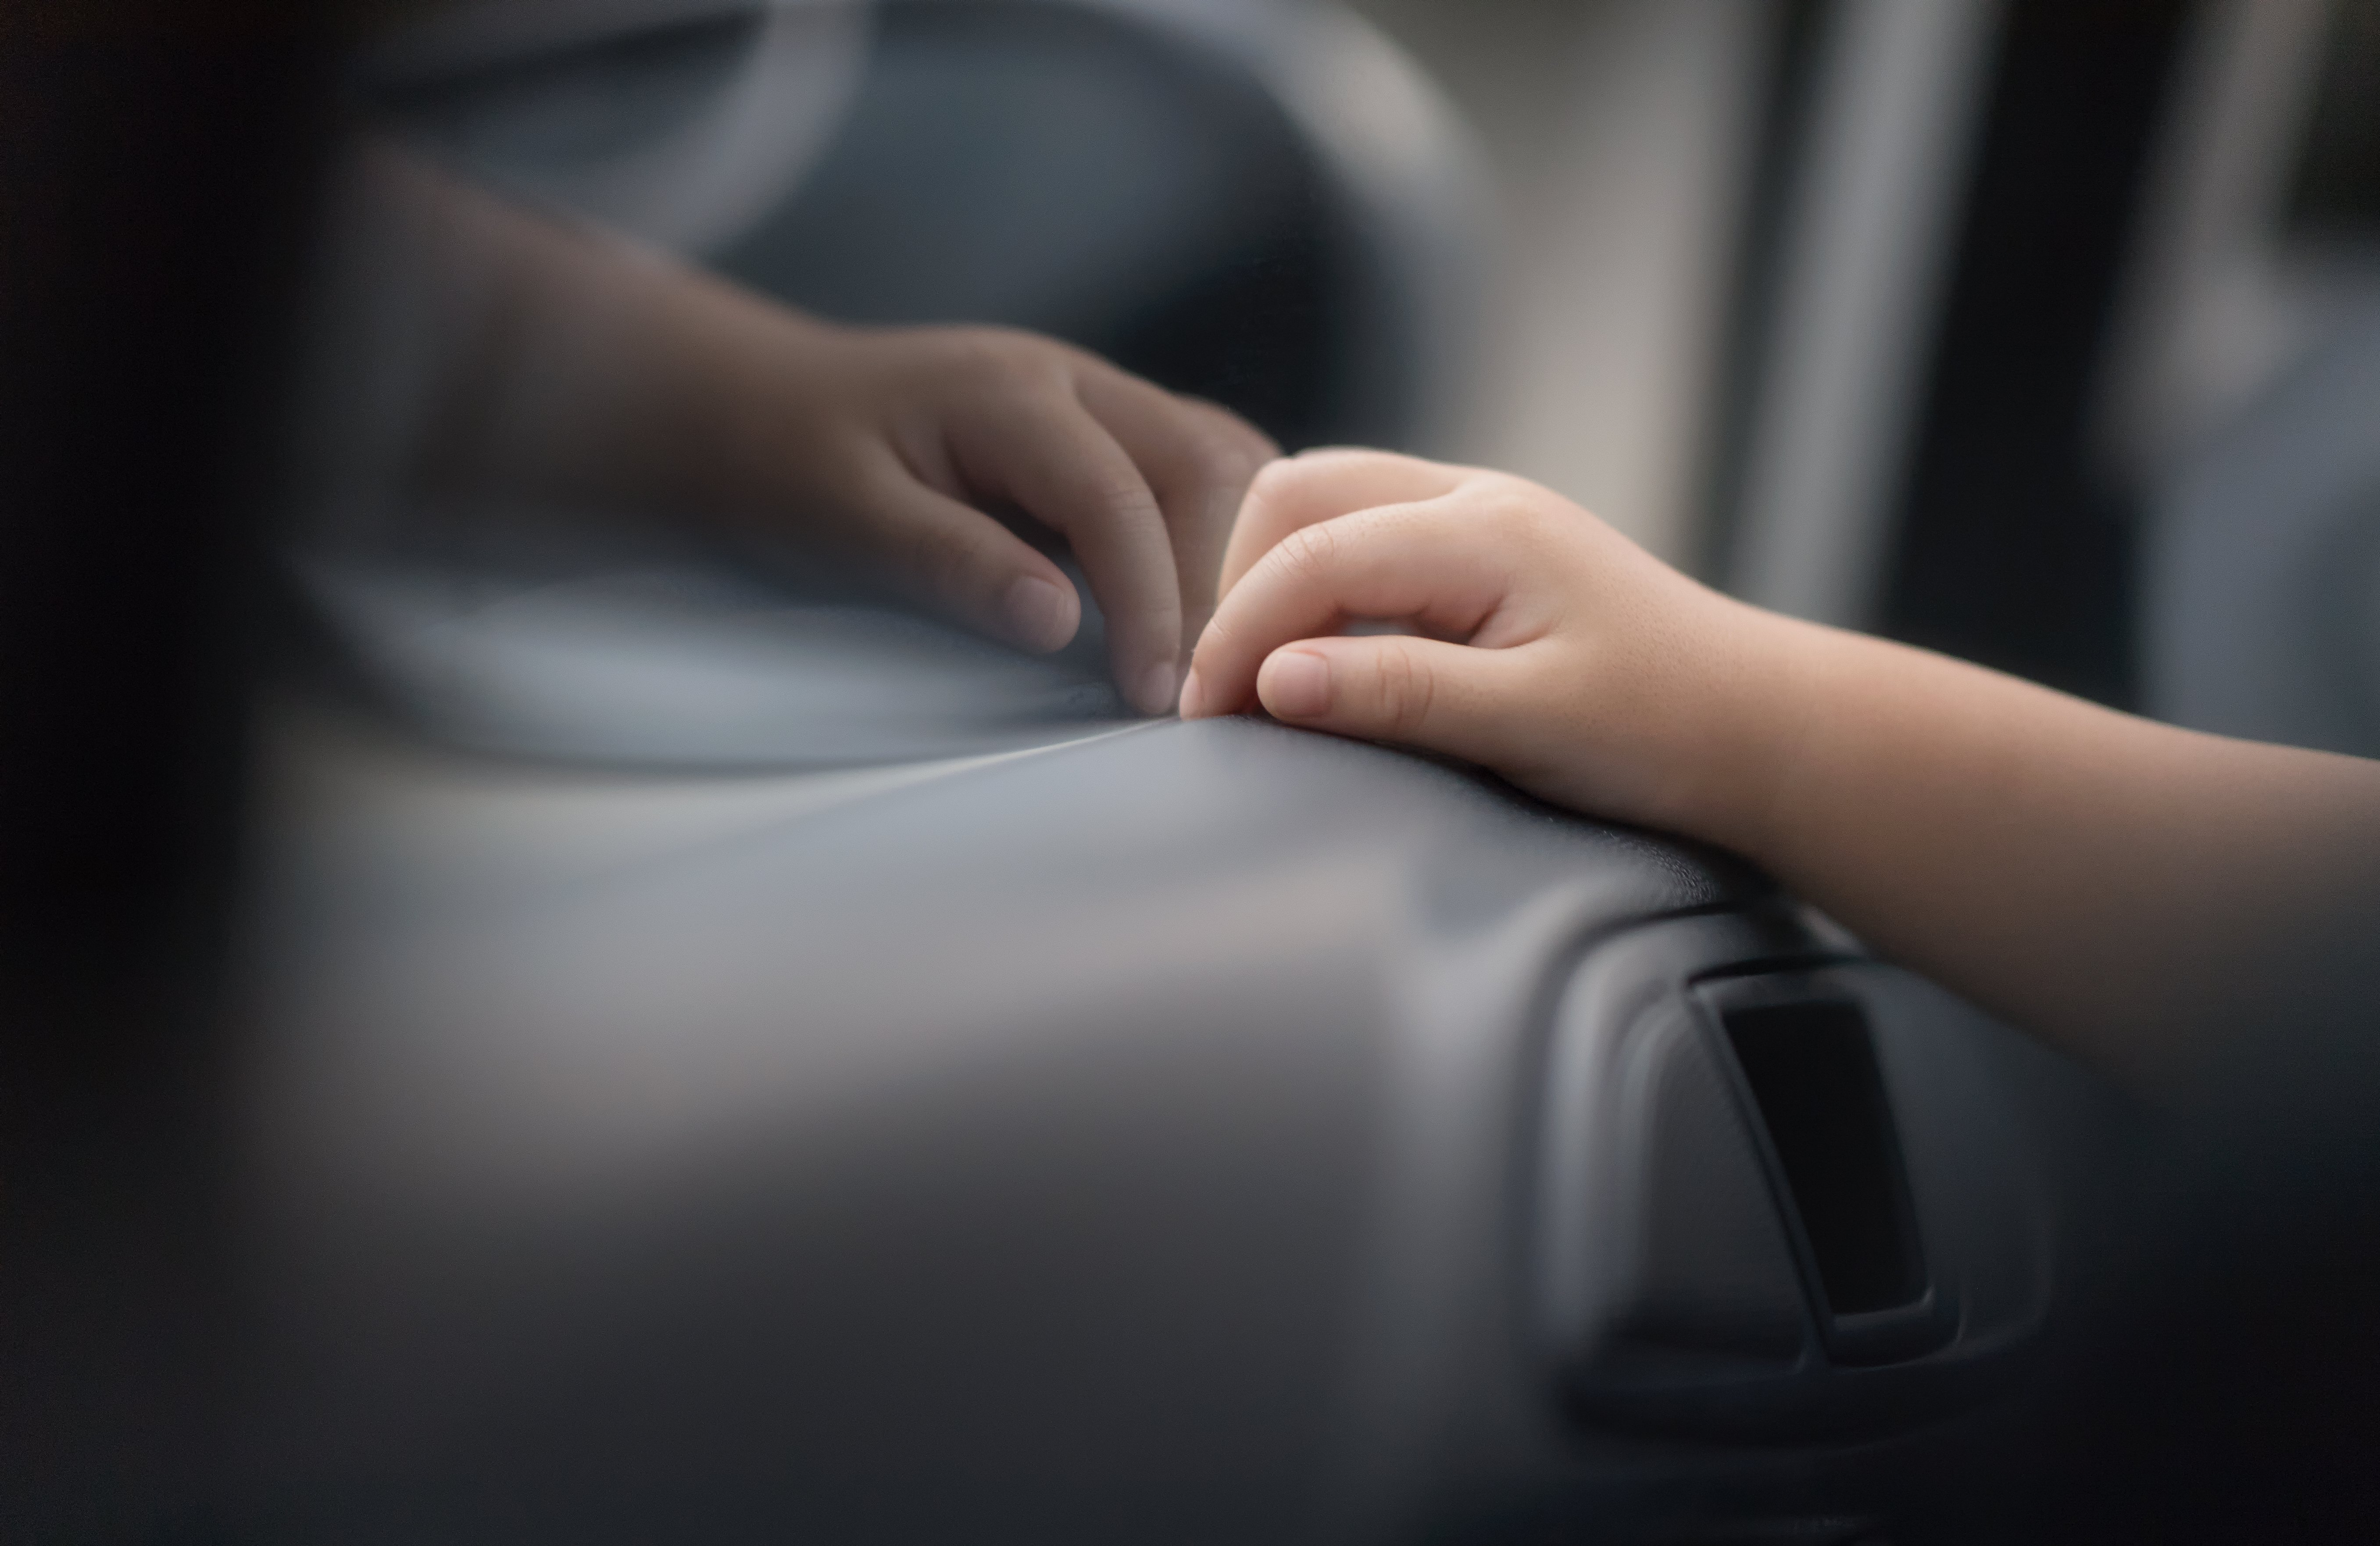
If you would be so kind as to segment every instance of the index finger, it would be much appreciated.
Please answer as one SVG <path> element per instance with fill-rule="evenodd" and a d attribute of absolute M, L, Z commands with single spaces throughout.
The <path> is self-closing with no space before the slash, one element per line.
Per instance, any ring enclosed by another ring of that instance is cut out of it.
<path fill-rule="evenodd" d="M 1510 566 L 1463 517 L 1455 502 L 1442 497 L 1419 504 L 1378 506 L 1301 527 L 1266 554 L 1223 598 L 1196 651 L 1181 704 L 1185 719 L 1238 712 L 1254 700 L 1257 667 L 1282 644 L 1335 633 L 1350 617 L 1410 618 L 1451 639 L 1471 636 L 1505 603 L 1512 590 Z"/>
<path fill-rule="evenodd" d="M 1068 538 L 1105 615 L 1111 670 L 1125 697 L 1147 712 L 1163 712 L 1173 701 L 1179 669 L 1182 606 L 1172 545 L 1158 500 L 1130 456 L 1069 390 L 1053 390 L 1017 396 L 994 413 L 958 427 L 951 441 L 967 482 L 1008 499 Z"/>
<path fill-rule="evenodd" d="M 1180 396 L 1096 361 L 1083 369 L 1079 388 L 1084 405 L 1114 436 L 1144 473 L 1161 505 L 1173 553 L 1183 611 L 1182 653 L 1185 656 L 1212 613 L 1225 546 L 1250 481 L 1259 469 L 1278 456 L 1279 451 L 1262 432 L 1220 407 Z"/>
<path fill-rule="evenodd" d="M 1225 595 L 1272 549 L 1296 530 L 1366 508 L 1432 499 L 1450 493 L 1474 475 L 1472 469 L 1395 454 L 1358 448 L 1335 447 L 1309 451 L 1267 464 L 1250 483 L 1225 553 L 1218 590 Z"/>

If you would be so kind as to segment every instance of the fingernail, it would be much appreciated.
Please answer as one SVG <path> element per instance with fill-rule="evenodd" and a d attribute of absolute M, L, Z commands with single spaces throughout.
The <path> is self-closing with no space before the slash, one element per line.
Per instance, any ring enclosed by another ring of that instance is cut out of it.
<path fill-rule="evenodd" d="M 1152 713 L 1164 713 L 1173 706 L 1177 688 L 1177 665 L 1171 661 L 1148 667 L 1141 676 L 1141 689 L 1136 698 L 1144 711 Z"/>
<path fill-rule="evenodd" d="M 1299 651 L 1282 651 L 1272 655 L 1262 671 L 1261 696 L 1266 707 L 1280 718 L 1318 717 L 1328 711 L 1332 694 L 1330 663 L 1318 654 Z"/>
<path fill-rule="evenodd" d="M 1194 666 L 1186 675 L 1181 688 L 1178 707 L 1179 716 L 1185 720 L 1198 717 L 1203 705 L 1204 694 L 1198 673 Z"/>
<path fill-rule="evenodd" d="M 1014 637 L 1028 648 L 1052 651 L 1063 645 L 1072 633 L 1067 622 L 1069 598 L 1057 586 L 1041 578 L 1027 575 L 1014 581 L 1002 596 L 1002 612 Z"/>

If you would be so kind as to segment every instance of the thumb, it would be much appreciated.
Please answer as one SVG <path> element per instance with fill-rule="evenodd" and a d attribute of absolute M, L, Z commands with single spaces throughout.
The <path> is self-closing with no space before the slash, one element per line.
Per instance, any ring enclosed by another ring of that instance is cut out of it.
<path fill-rule="evenodd" d="M 1495 766 L 1512 735 L 1518 684 L 1509 678 L 1517 666 L 1509 651 L 1483 649 L 1416 637 L 1390 635 L 1314 639 L 1282 646 L 1268 656 L 1257 672 L 1257 691 L 1264 709 L 1282 722 L 1366 739 L 1393 742 Z"/>

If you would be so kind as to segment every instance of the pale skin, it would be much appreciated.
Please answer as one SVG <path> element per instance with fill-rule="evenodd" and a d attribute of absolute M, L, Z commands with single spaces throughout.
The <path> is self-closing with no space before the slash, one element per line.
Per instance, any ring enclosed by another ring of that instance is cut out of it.
<path fill-rule="evenodd" d="M 542 505 L 671 513 L 719 532 L 761 542 L 1027 651 L 1057 650 L 1079 628 L 1082 601 L 1058 563 L 992 513 L 1071 547 L 1107 617 L 1111 665 L 1124 697 L 1147 712 L 1172 707 L 1188 650 L 1208 618 L 1232 518 L 1252 474 L 1278 453 L 1266 436 L 1222 408 L 1165 391 L 1074 347 L 1024 332 L 987 327 L 862 329 L 833 326 L 670 259 L 528 212 L 382 146 L 362 155 L 360 175 L 422 234 L 447 327 L 470 339 L 435 391 L 443 408 L 413 476 L 419 491 Z"/>
<path fill-rule="evenodd" d="M 1595 815 L 1690 834 L 1742 853 L 1877 948 L 2150 1091 L 2174 1083 L 2228 1027 L 2219 1008 L 2293 924 L 2380 900 L 2380 762 L 2201 735 L 2127 715 L 1929 652 L 1767 613 L 1696 585 L 1560 496 L 1512 476 L 1373 452 L 1330 450 L 1273 463 L 1256 477 L 1223 562 L 1223 599 L 1197 644 L 1180 705 L 1188 720 L 1261 708 L 1284 723 L 1448 754 L 1485 766 L 1546 800 Z M 1342 635 L 1358 618 L 1407 621 L 1416 635 Z"/>

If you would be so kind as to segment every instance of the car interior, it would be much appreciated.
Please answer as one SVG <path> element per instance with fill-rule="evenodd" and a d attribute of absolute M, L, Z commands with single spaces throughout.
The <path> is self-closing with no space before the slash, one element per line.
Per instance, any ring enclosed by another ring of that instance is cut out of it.
<path fill-rule="evenodd" d="M 2363 1539 L 2380 1518 L 2374 919 L 2332 919 L 2265 998 L 2275 1053 L 2185 1121 L 1891 959 L 1732 853 L 1558 810 L 1467 765 L 1245 717 L 1143 716 L 1111 684 L 1097 608 L 1066 648 L 1038 657 L 659 520 L 578 527 L 426 514 L 316 408 L 370 416 L 399 368 L 337 330 L 322 297 L 340 143 L 367 134 L 456 179 L 844 324 L 990 323 L 1060 339 L 1253 423 L 1284 450 L 1357 444 L 1517 468 L 1575 495 L 1687 572 L 1764 606 L 1924 645 L 2179 725 L 2380 756 L 2380 6 L 2362 0 L 480 0 L 373 8 L 1 24 L 0 441 L 0 1537 L 65 1542 L 1800 1542 Z"/>

